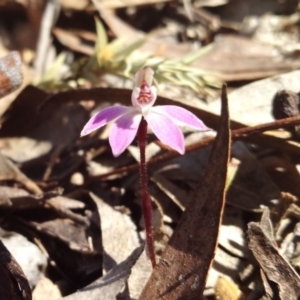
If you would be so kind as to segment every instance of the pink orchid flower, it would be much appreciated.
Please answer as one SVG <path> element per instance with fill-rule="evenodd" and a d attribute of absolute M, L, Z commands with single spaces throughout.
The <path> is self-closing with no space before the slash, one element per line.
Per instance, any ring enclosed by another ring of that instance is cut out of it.
<path fill-rule="evenodd" d="M 159 140 L 171 148 L 177 151 L 181 154 L 185 153 L 184 136 L 179 126 L 188 126 L 200 130 L 210 130 L 196 116 L 187 110 L 174 105 L 154 106 L 157 96 L 156 88 L 152 84 L 154 72 L 150 67 L 145 67 L 136 73 L 135 78 L 135 86 L 133 90 L 131 99 L 133 107 L 117 105 L 108 107 L 100 111 L 93 116 L 84 127 L 80 136 L 86 135 L 110 122 L 114 122 L 110 130 L 109 137 L 109 142 L 114 156 L 116 157 L 123 153 L 128 146 L 132 143 L 136 135 L 142 118 L 146 120 L 150 128 Z"/>

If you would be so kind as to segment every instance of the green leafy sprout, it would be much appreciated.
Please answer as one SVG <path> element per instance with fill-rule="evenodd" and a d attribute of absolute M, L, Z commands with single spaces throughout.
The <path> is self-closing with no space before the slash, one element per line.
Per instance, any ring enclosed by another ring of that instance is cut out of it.
<path fill-rule="evenodd" d="M 145 66 L 148 66 L 155 71 L 155 84 L 167 83 L 189 87 L 196 92 L 202 92 L 210 94 L 213 89 L 217 89 L 221 87 L 221 82 L 217 79 L 217 75 L 212 72 L 189 66 L 211 49 L 210 45 L 190 53 L 178 59 L 169 59 L 162 57 L 158 57 L 150 53 L 145 53 L 139 50 L 146 40 L 146 36 L 128 45 L 127 46 L 123 38 L 118 38 L 108 43 L 108 38 L 104 27 L 100 21 L 96 19 L 96 24 L 97 38 L 93 55 L 75 61 L 67 74 L 59 74 L 65 61 L 66 53 L 61 53 L 51 67 L 47 70 L 37 84 L 40 87 L 47 90 L 60 90 L 72 87 L 79 87 L 85 84 L 87 81 L 91 83 L 98 81 L 101 76 L 105 74 L 113 74 L 130 79 L 134 78 L 134 74 Z"/>

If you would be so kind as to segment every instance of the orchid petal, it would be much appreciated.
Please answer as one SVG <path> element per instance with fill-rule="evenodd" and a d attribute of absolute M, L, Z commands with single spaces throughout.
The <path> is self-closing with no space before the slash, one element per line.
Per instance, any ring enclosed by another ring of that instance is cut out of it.
<path fill-rule="evenodd" d="M 155 113 L 164 115 L 172 119 L 174 123 L 175 123 L 180 126 L 189 126 L 196 129 L 201 130 L 209 130 L 209 128 L 205 126 L 205 124 L 192 113 L 185 109 L 184 108 L 172 105 L 165 105 L 163 106 L 156 106 L 151 109 L 151 113 Z"/>
<path fill-rule="evenodd" d="M 115 121 L 112 126 L 109 136 L 109 142 L 111 146 L 113 154 L 116 157 L 123 153 L 127 147 L 131 144 L 137 133 L 138 128 L 142 117 L 142 115 L 136 112 L 126 114 Z"/>
<path fill-rule="evenodd" d="M 153 132 L 157 137 L 160 140 L 171 148 L 182 154 L 185 152 L 184 137 L 179 127 L 173 123 L 173 121 L 168 117 L 162 114 L 152 113 L 152 109 L 151 111 L 145 118 L 149 126 Z"/>
<path fill-rule="evenodd" d="M 82 136 L 86 135 L 99 128 L 116 119 L 127 113 L 129 113 L 134 110 L 133 108 L 124 106 L 112 106 L 104 109 L 95 114 L 88 122 L 84 127 L 81 133 L 81 137 Z"/>

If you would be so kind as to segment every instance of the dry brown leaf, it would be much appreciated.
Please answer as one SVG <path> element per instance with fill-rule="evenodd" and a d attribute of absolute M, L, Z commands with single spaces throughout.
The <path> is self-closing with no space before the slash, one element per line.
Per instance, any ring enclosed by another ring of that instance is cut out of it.
<path fill-rule="evenodd" d="M 0 153 L 0 180 L 14 180 L 24 185 L 24 187 L 30 191 L 31 192 L 37 195 L 41 195 L 42 194 L 42 190 L 38 187 L 36 183 L 35 183 L 31 180 L 16 167 L 14 163 Z"/>
<path fill-rule="evenodd" d="M 56 195 L 57 193 L 47 193 L 40 195 L 33 195 L 31 194 L 27 191 L 23 189 L 12 187 L 5 186 L 1 186 L 0 189 L 0 206 L 3 208 L 11 208 L 15 210 L 21 209 L 34 208 L 35 208 L 42 205 L 42 201 L 47 199 L 53 197 L 53 194 Z"/>
<path fill-rule="evenodd" d="M 177 186 L 170 181 L 165 178 L 161 173 L 156 172 L 151 178 L 152 181 L 155 182 L 160 189 L 167 194 L 170 199 L 182 210 L 184 210 L 187 203 L 188 203 L 189 199 L 187 192 L 186 192 L 181 188 Z"/>
<path fill-rule="evenodd" d="M 34 159 L 49 153 L 52 149 L 59 146 L 64 146 L 67 150 L 80 135 L 80 132 L 88 118 L 86 110 L 78 104 L 67 103 L 63 104 L 53 104 L 47 105 L 41 112 L 40 108 L 41 100 L 47 97 L 46 93 L 36 88 L 29 86 L 22 92 L 12 105 L 9 111 L 5 116 L 5 120 L 0 132 L 0 147 L 3 154 L 18 162 L 22 162 Z"/>
<path fill-rule="evenodd" d="M 92 56 L 94 53 L 94 48 L 91 46 L 83 43 L 80 38 L 75 33 L 59 28 L 54 28 L 52 31 L 53 33 L 60 42 L 68 48 L 76 52 L 78 52 L 84 54 L 88 56 Z"/>
<path fill-rule="evenodd" d="M 249 248 L 253 253 L 255 257 L 267 278 L 278 285 L 279 294 L 277 296 L 275 293 L 274 297 L 278 296 L 283 300 L 291 300 L 298 299 L 300 292 L 300 277 L 291 266 L 280 254 L 277 248 L 274 246 L 273 241 L 271 241 L 265 233 L 263 227 L 259 224 L 254 222 L 248 223 L 248 242 Z M 267 286 L 270 288 L 270 285 Z"/>
<path fill-rule="evenodd" d="M 58 196 L 47 200 L 46 205 L 48 205 L 57 209 L 63 210 L 68 209 L 82 209 L 86 207 L 86 205 L 82 202 L 78 200 L 72 199 L 65 196 Z"/>
<path fill-rule="evenodd" d="M 212 50 L 198 60 L 194 65 L 199 68 L 202 69 L 210 70 L 217 73 L 221 80 L 228 81 L 253 80 L 276 75 L 291 71 L 295 69 L 295 65 L 299 65 L 299 61 L 287 62 L 280 54 L 274 55 L 273 54 L 276 50 L 275 46 L 265 44 L 252 39 L 236 35 L 220 35 L 215 38 Z M 252 103 L 249 100 L 242 103 Z M 259 98 L 251 98 L 255 100 Z"/>
<path fill-rule="evenodd" d="M 274 200 L 279 200 L 281 196 L 280 191 L 259 163 L 259 162 L 255 157 L 242 142 L 235 142 L 232 147 L 232 155 L 235 159 L 235 162 L 230 166 L 236 168 L 235 175 L 230 184 L 227 195 L 227 203 L 228 203 L 244 210 L 257 211 L 261 211 L 261 205 L 273 207 L 274 206 Z"/>
<path fill-rule="evenodd" d="M 297 9 L 298 2 L 297 0 L 283 1 L 285 2 L 277 1 L 266 1 L 262 2 L 259 0 L 253 0 L 250 2 L 242 0 L 230 0 L 228 4 L 221 7 L 219 13 L 223 20 L 230 23 L 234 22 L 238 23 L 243 21 L 247 16 L 260 16 L 272 14 L 289 14 L 293 12 Z"/>
<path fill-rule="evenodd" d="M 300 190 L 299 192 L 300 179 L 299 174 L 294 163 L 290 162 L 290 161 L 275 154 L 276 155 L 269 155 L 264 157 L 259 160 L 260 164 L 268 173 L 273 182 L 277 185 L 280 190 L 290 193 L 296 197 L 300 198 Z"/>
<path fill-rule="evenodd" d="M 148 299 L 183 299 L 198 300 L 200 295 L 203 293 L 208 270 L 213 260 L 225 198 L 224 193 L 230 144 L 229 118 L 228 111 L 226 90 L 223 86 L 222 103 L 222 112 L 220 130 L 217 136 L 205 174 L 201 180 L 193 198 L 187 207 L 159 262 L 155 268 L 148 282 L 139 299 L 147 300 Z"/>
<path fill-rule="evenodd" d="M 116 210 L 112 207 L 107 204 L 97 196 L 92 193 L 90 195 L 97 207 L 100 218 L 101 228 L 102 232 L 103 254 L 104 254 L 103 261 L 103 268 L 106 272 L 113 268 L 116 265 L 127 258 L 132 251 L 137 248 L 140 244 L 138 236 L 137 229 L 135 225 L 129 216 Z"/>
<path fill-rule="evenodd" d="M 246 85 L 233 91 L 229 94 L 230 98 L 230 111 L 231 119 L 244 124 L 251 126 L 273 121 L 275 120 L 271 113 L 272 111 L 272 101 L 275 94 L 279 91 L 285 89 L 298 93 L 300 88 L 299 86 L 300 78 L 300 71 L 296 70 L 286 74 L 279 75 L 258 81 Z M 220 110 L 220 104 L 218 100 L 207 104 L 207 110 L 211 112 L 216 113 Z"/>
<path fill-rule="evenodd" d="M 56 219 L 54 220 L 48 221 L 41 223 L 34 222 L 30 222 L 32 227 L 33 225 L 38 231 L 58 239 L 69 245 L 70 248 L 77 251 L 87 252 L 88 253 L 94 251 L 90 247 L 86 235 L 84 228 L 80 228 L 79 225 L 68 219 Z"/>
<path fill-rule="evenodd" d="M 1 240 L 5 246 L 18 263 L 22 269 L 28 281 L 31 288 L 35 287 L 36 285 L 43 276 L 42 273 L 46 268 L 48 263 L 47 259 L 43 252 L 32 242 L 30 241 L 24 236 L 16 232 L 10 231 L 6 231 L 1 228 L 0 231 L 0 236 Z"/>
<path fill-rule="evenodd" d="M 63 298 L 65 300 L 114 300 L 118 297 L 123 296 L 122 299 L 129 300 L 129 297 L 125 296 L 127 294 L 125 289 L 126 285 L 127 280 L 131 272 L 132 267 L 136 262 L 142 252 L 144 247 L 140 246 L 132 252 L 130 256 L 120 263 L 115 266 L 104 276 L 98 279 L 86 287 L 77 292 L 76 293 Z M 124 289 L 125 291 L 125 295 L 122 295 L 124 293 Z"/>
<path fill-rule="evenodd" d="M 134 299 L 138 299 L 138 298 L 147 282 L 151 274 L 152 270 L 152 266 L 150 260 L 145 251 L 142 252 L 142 253 L 131 270 L 131 274 L 128 280 L 128 286 L 131 298 Z"/>
<path fill-rule="evenodd" d="M 0 296 L 1 300 L 32 300 L 32 295 L 30 287 L 28 281 L 21 268 L 10 253 L 6 248 L 0 240 Z"/>

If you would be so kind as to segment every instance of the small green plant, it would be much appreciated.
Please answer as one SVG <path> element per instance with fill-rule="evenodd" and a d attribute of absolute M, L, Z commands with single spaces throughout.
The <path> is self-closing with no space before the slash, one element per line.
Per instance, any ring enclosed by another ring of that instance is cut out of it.
<path fill-rule="evenodd" d="M 183 86 L 187 86 L 197 92 L 204 92 L 209 93 L 212 89 L 221 87 L 221 83 L 216 78 L 212 72 L 189 66 L 209 50 L 210 46 L 204 47 L 198 51 L 192 52 L 178 59 L 169 59 L 162 57 L 158 57 L 150 53 L 141 52 L 139 49 L 147 39 L 146 36 L 126 46 L 125 40 L 121 38 L 116 39 L 108 43 L 108 38 L 104 27 L 100 21 L 96 19 L 97 40 L 95 46 L 95 50 L 92 56 L 83 58 L 77 61 L 72 65 L 68 74 L 59 75 L 59 72 L 64 62 L 64 54 L 59 55 L 56 61 L 53 65 L 44 75 L 41 79 L 38 85 L 46 89 L 52 88 L 63 89 L 70 87 L 80 86 L 88 82 L 92 83 L 98 81 L 101 76 L 105 74 L 114 74 L 124 78 L 131 79 L 137 71 L 141 69 L 145 66 L 149 66 L 154 70 L 156 75 L 155 84 L 157 85 L 163 82 Z"/>

